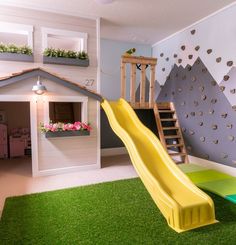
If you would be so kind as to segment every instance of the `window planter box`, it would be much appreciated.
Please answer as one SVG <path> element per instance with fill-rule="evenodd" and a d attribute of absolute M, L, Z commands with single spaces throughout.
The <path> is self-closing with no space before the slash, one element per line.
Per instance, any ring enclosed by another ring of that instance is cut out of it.
<path fill-rule="evenodd" d="M 55 57 L 43 56 L 43 63 L 46 64 L 53 64 L 68 65 L 75 66 L 88 67 L 89 65 L 89 59 L 82 60 L 80 59 L 71 58 Z"/>
<path fill-rule="evenodd" d="M 90 132 L 86 130 L 82 130 L 84 131 L 60 131 L 52 132 L 50 131 L 45 133 L 45 137 L 48 138 L 66 137 L 79 136 L 86 136 L 90 135 Z"/>
<path fill-rule="evenodd" d="M 34 60 L 34 56 L 32 55 L 21 54 L 15 53 L 11 53 L 3 52 L 5 53 L 0 53 L 0 60 L 11 61 L 29 62 L 33 62 Z"/>

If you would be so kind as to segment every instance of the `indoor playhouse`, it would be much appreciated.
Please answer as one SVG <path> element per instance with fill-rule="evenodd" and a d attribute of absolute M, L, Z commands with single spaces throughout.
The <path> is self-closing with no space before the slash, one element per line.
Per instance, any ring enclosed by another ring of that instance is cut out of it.
<path fill-rule="evenodd" d="M 154 95 L 155 87 L 154 83 L 155 79 L 155 67 L 158 60 L 154 58 L 138 57 L 127 55 L 123 55 L 121 59 L 121 99 L 109 102 L 99 94 L 96 93 L 67 79 L 45 70 L 41 68 L 28 69 L 1 79 L 2 84 L 1 88 L 5 88 L 5 93 L 12 90 L 11 88 L 7 90 L 8 86 L 16 84 L 20 81 L 27 79 L 28 81 L 20 90 L 27 88 L 32 82 L 31 78 L 39 76 L 47 80 L 44 84 L 49 88 L 52 83 L 51 88 L 64 87 L 64 91 L 72 91 L 88 97 L 99 102 L 104 110 L 107 116 L 112 129 L 123 141 L 127 149 L 133 164 L 142 181 L 160 210 L 166 219 L 169 226 L 177 232 L 181 232 L 203 226 L 216 223 L 215 215 L 214 204 L 211 198 L 192 183 L 196 183 L 201 188 L 212 191 L 234 202 L 236 192 L 233 188 L 218 188 L 222 182 L 217 185 L 217 181 L 223 181 L 231 184 L 235 182 L 235 178 L 212 170 L 205 170 L 188 163 L 189 162 L 183 138 L 173 102 L 155 102 Z M 141 123 L 133 109 L 153 109 L 158 130 L 160 141 L 157 138 L 150 130 Z M 128 64 L 131 65 L 130 84 L 130 102 L 126 102 L 126 69 Z M 137 94 L 136 83 L 137 76 L 136 69 L 141 69 L 141 79 L 139 87 L 139 94 Z M 146 72 L 150 66 L 150 83 L 148 80 Z M 176 164 L 180 164 L 182 169 L 190 178 L 190 179 L 182 172 Z M 45 141 L 44 137 L 39 137 L 38 141 L 39 145 L 41 140 Z M 41 103 L 39 98 L 37 104 Z M 50 89 L 50 94 L 54 90 Z M 49 102 L 43 101 L 44 104 Z"/>

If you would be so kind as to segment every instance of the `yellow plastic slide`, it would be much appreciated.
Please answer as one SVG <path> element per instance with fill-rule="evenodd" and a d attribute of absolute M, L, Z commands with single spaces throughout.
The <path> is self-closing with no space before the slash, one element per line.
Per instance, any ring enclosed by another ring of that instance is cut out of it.
<path fill-rule="evenodd" d="M 105 99 L 101 104 L 108 118 L 110 124 L 113 130 L 121 139 L 124 143 L 129 153 L 132 162 L 143 183 L 149 192 L 158 207 L 166 219 L 169 226 L 177 232 L 181 232 L 210 224 L 216 223 L 215 217 L 214 204 L 210 197 L 195 186 L 186 175 L 182 173 L 169 156 L 155 135 L 146 127 L 141 123 L 130 105 L 123 99 L 117 100 L 119 101 L 109 102 Z"/>

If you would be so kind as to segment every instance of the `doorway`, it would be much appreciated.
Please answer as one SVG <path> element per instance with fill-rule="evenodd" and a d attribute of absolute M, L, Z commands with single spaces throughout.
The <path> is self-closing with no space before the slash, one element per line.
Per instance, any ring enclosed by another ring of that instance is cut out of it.
<path fill-rule="evenodd" d="M 30 111 L 30 102 L 24 101 L 10 102 L 12 101 L 5 101 L 0 103 L 0 172 L 4 172 L 7 174 L 14 174 L 19 175 L 32 176 L 32 167 L 31 134 Z"/>

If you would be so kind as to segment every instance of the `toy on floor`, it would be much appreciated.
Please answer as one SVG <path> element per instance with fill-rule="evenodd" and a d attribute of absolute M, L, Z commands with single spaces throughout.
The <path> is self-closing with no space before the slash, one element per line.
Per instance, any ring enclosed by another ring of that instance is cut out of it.
<path fill-rule="evenodd" d="M 179 165 L 178 165 L 183 172 L 190 178 L 192 182 L 198 186 L 200 188 L 214 193 L 236 204 L 236 178 L 227 174 L 211 169 L 192 164 L 181 164 Z"/>

